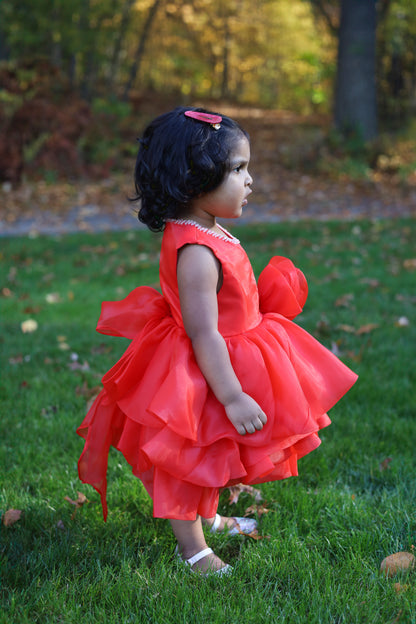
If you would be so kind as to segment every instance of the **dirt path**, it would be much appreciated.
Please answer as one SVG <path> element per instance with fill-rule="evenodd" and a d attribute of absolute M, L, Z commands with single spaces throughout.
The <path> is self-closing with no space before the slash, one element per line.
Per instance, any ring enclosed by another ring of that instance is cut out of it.
<path fill-rule="evenodd" d="M 337 185 L 322 182 L 318 187 L 315 179 L 303 176 L 297 181 L 287 175 L 276 199 L 273 190 L 267 191 L 267 183 L 258 190 L 261 179 L 259 175 L 252 198 L 243 215 L 238 221 L 239 224 L 290 221 L 309 219 L 320 220 L 343 219 L 348 220 L 366 218 L 374 219 L 403 217 L 407 216 L 416 217 L 416 191 L 413 198 L 408 195 L 403 199 L 398 195 L 382 194 L 382 191 L 369 193 L 367 189 L 359 189 L 352 185 L 341 188 Z M 29 206 L 22 200 L 13 199 L 8 205 L 3 201 L 0 206 L 0 236 L 16 236 L 55 235 L 81 231 L 96 232 L 133 229 L 143 227 L 139 222 L 131 204 L 113 195 L 107 196 L 91 197 L 91 201 L 71 205 L 66 201 L 51 198 L 40 205 L 33 201 Z"/>

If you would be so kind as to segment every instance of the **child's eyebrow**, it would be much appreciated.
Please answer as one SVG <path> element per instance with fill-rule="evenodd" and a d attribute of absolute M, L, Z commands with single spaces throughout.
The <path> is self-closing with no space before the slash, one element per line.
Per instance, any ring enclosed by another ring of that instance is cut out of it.
<path fill-rule="evenodd" d="M 236 158 L 231 161 L 231 167 L 233 168 L 237 166 L 240 166 L 248 164 L 249 161 L 247 159 L 243 158 Z"/>

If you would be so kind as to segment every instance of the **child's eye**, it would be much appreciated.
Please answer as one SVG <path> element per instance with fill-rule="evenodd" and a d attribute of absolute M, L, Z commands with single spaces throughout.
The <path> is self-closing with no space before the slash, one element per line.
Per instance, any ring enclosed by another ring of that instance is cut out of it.
<path fill-rule="evenodd" d="M 234 171 L 238 173 L 241 171 L 242 167 L 242 165 L 238 165 L 238 166 L 234 168 Z"/>

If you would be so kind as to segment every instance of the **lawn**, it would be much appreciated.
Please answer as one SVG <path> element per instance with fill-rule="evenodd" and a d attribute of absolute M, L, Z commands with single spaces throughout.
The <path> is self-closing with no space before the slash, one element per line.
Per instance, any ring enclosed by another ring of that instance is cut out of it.
<path fill-rule="evenodd" d="M 123 298 L 135 285 L 157 285 L 160 237 L 141 230 L 115 233 L 1 239 L 0 253 L 3 280 L 1 294 L 1 424 L 0 457 L 2 472 L 0 510 L 22 510 L 19 521 L 1 529 L 1 623 L 200 623 L 375 623 L 416 623 L 416 571 L 388 579 L 378 571 L 384 556 L 400 551 L 412 552 L 416 539 L 416 397 L 415 349 L 416 341 L 416 220 L 290 223 L 232 228 L 247 250 L 257 274 L 272 255 L 288 255 L 303 269 L 309 281 L 309 301 L 297 322 L 321 340 L 359 374 L 359 381 L 330 413 L 333 424 L 322 432 L 323 446 L 299 462 L 300 477 L 259 486 L 267 513 L 260 515 L 260 539 L 209 537 L 210 545 L 236 569 L 233 577 L 204 580 L 181 569 L 173 557 L 174 540 L 167 521 L 153 519 L 150 500 L 120 454 L 111 452 L 109 464 L 109 519 L 104 524 L 96 491 L 78 481 L 76 464 L 84 442 L 74 433 L 104 373 L 128 346 L 126 340 L 101 336 L 94 331 L 102 300 Z M 255 500 L 245 492 L 234 505 L 225 490 L 219 506 L 223 514 L 242 515 Z M 89 500 L 78 509 L 64 497 L 76 500 L 80 491 Z"/>

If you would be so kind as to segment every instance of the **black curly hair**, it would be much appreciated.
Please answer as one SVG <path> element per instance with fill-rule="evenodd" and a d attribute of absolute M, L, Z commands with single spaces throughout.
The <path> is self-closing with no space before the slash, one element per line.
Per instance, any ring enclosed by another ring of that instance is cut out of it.
<path fill-rule="evenodd" d="M 192 199 L 215 189 L 220 185 L 229 169 L 231 151 L 242 135 L 248 138 L 248 134 L 231 118 L 223 116 L 219 129 L 214 129 L 211 124 L 187 117 L 184 113 L 189 110 L 206 113 L 215 114 L 202 108 L 179 107 L 154 119 L 145 130 L 141 139 L 134 174 L 136 194 L 131 201 L 141 201 L 137 217 L 153 231 L 163 231 L 167 219 L 179 217 L 185 213 Z"/>

